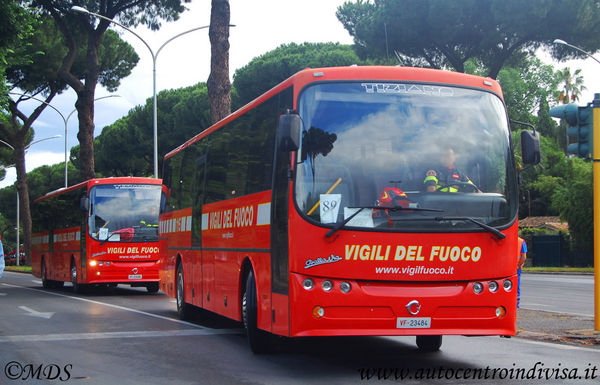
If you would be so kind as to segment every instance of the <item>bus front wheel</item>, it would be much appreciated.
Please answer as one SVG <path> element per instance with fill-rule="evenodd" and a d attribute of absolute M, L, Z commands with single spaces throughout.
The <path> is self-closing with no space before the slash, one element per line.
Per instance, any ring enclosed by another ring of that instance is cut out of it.
<path fill-rule="evenodd" d="M 256 354 L 261 354 L 270 352 L 272 348 L 272 337 L 269 333 L 259 329 L 257 326 L 258 306 L 256 284 L 254 275 L 252 271 L 250 271 L 247 277 L 245 290 L 242 297 L 242 316 L 248 339 L 251 350 Z"/>
<path fill-rule="evenodd" d="M 416 343 L 419 349 L 424 352 L 431 352 L 438 351 L 442 344 L 442 335 L 421 335 L 416 337 Z"/>
<path fill-rule="evenodd" d="M 72 261 L 71 266 L 71 281 L 73 288 L 73 292 L 79 294 L 83 292 L 84 286 L 84 285 L 77 282 L 78 280 L 78 273 L 75 261 Z"/>
<path fill-rule="evenodd" d="M 190 305 L 185 302 L 185 289 L 184 274 L 182 264 L 180 263 L 177 268 L 176 281 L 176 293 L 177 311 L 180 319 L 183 320 L 190 318 Z"/>

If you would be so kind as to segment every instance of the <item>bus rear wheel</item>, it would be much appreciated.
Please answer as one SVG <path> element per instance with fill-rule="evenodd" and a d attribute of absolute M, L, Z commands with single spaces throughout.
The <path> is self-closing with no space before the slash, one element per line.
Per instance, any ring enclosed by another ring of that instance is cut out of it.
<path fill-rule="evenodd" d="M 45 260 L 42 260 L 41 272 L 42 278 L 42 284 L 43 288 L 48 289 L 55 288 L 54 281 L 48 279 L 47 276 L 47 270 L 45 262 Z"/>
<path fill-rule="evenodd" d="M 249 345 L 254 354 L 262 354 L 271 352 L 273 347 L 273 336 L 257 327 L 258 307 L 256 284 L 254 274 L 251 270 L 247 277 L 245 290 L 242 297 L 242 317 L 247 334 Z"/>
<path fill-rule="evenodd" d="M 189 319 L 191 310 L 190 305 L 185 302 L 185 285 L 183 268 L 181 263 L 179 263 L 177 268 L 176 279 L 176 293 L 177 311 L 180 319 L 183 320 Z"/>
<path fill-rule="evenodd" d="M 416 337 L 416 343 L 419 349 L 424 352 L 431 352 L 438 351 L 442 344 L 442 335 L 421 335 Z"/>

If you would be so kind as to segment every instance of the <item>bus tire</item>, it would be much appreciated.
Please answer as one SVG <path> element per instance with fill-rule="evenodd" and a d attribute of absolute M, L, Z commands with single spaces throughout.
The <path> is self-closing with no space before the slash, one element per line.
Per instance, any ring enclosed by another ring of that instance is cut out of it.
<path fill-rule="evenodd" d="M 177 310 L 180 320 L 186 320 L 190 318 L 191 309 L 190 305 L 185 302 L 185 285 L 183 267 L 181 263 L 177 264 L 176 283 L 176 294 Z"/>
<path fill-rule="evenodd" d="M 79 284 L 77 281 L 78 277 L 78 273 L 75 261 L 73 260 L 71 263 L 71 267 L 70 271 L 71 277 L 71 281 L 73 288 L 73 292 L 77 294 L 79 294 L 83 292 L 84 286 L 83 284 Z"/>
<path fill-rule="evenodd" d="M 42 259 L 41 273 L 42 277 L 42 287 L 45 289 L 50 289 L 54 287 L 54 282 L 50 280 L 47 279 L 47 270 L 46 266 L 45 261 L 46 260 Z"/>
<path fill-rule="evenodd" d="M 419 349 L 424 352 L 431 352 L 438 351 L 442 344 L 442 335 L 421 335 L 416 337 L 416 343 Z"/>
<path fill-rule="evenodd" d="M 248 274 L 246 282 L 246 287 L 242 297 L 242 316 L 248 339 L 251 350 L 256 354 L 262 354 L 271 352 L 272 348 L 272 337 L 269 333 L 259 329 L 257 326 L 258 306 L 256 285 L 253 271 L 251 270 Z"/>
<path fill-rule="evenodd" d="M 159 289 L 159 283 L 157 282 L 151 282 L 146 285 L 146 288 L 149 293 L 157 293 Z"/>

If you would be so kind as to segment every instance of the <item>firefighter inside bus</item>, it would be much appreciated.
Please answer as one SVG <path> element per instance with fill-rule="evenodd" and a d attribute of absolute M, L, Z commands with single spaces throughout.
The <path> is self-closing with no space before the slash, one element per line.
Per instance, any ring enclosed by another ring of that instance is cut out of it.
<path fill-rule="evenodd" d="M 445 146 L 440 149 L 439 158 L 439 163 L 436 167 L 428 169 L 425 174 L 423 182 L 423 187 L 426 192 L 474 192 L 481 193 L 482 191 L 472 182 L 468 176 L 463 173 L 454 165 L 457 158 L 456 154 L 452 146 Z"/>

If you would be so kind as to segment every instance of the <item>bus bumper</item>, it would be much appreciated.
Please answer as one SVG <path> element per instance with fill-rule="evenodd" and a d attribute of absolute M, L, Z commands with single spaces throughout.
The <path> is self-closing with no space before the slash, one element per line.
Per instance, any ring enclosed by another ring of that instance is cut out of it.
<path fill-rule="evenodd" d="M 321 278 L 292 273 L 290 277 L 290 321 L 291 327 L 290 336 L 378 335 L 515 335 L 516 323 L 517 276 L 474 281 L 436 282 L 363 281 Z M 342 286 L 350 290 L 343 293 Z M 350 285 L 341 285 L 345 282 Z"/>
<path fill-rule="evenodd" d="M 120 262 L 122 261 L 103 261 L 102 263 L 98 262 L 92 266 L 88 266 L 88 283 L 92 284 L 97 283 L 117 283 L 134 284 L 138 282 L 158 282 L 159 278 L 158 261 Z"/>

